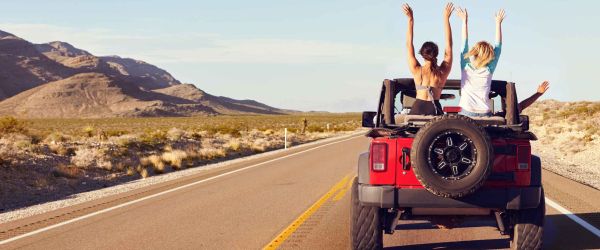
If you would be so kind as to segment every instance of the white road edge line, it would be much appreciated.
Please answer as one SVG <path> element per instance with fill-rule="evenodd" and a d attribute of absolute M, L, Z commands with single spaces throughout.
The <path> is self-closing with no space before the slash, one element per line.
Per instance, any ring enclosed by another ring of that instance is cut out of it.
<path fill-rule="evenodd" d="M 572 212 L 561 206 L 557 203 L 553 201 L 548 198 L 545 198 L 545 203 L 557 210 L 590 232 L 596 236 L 600 238 L 600 230 L 587 222 L 574 214 Z"/>
<path fill-rule="evenodd" d="M 228 172 L 205 179 L 194 182 L 188 184 L 147 196 L 118 205 L 88 214 L 46 227 L 35 230 L 31 232 L 20 235 L 1 241 L 0 240 L 0 245 L 2 245 L 24 238 L 56 228 L 82 220 L 120 208 L 128 206 L 139 202 L 170 193 L 196 185 L 202 183 L 239 172 L 253 168 L 273 162 L 311 151 L 324 147 L 343 142 L 358 138 L 364 135 L 358 135 L 342 140 L 329 143 L 305 150 L 270 160 L 252 165 Z"/>

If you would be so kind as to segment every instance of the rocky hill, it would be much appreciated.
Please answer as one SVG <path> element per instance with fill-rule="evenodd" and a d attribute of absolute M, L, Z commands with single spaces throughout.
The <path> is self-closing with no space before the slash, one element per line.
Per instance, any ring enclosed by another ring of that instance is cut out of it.
<path fill-rule="evenodd" d="M 199 103 L 184 99 L 151 91 L 146 91 L 134 85 L 133 78 L 118 76 L 109 76 L 99 73 L 81 73 L 64 79 L 48 83 L 23 92 L 0 103 L 0 113 L 21 117 L 50 118 L 54 117 L 71 118 L 94 118 L 124 116 L 178 116 L 201 115 L 213 115 L 220 114 L 212 108 Z"/>
<path fill-rule="evenodd" d="M 253 100 L 238 100 L 209 94 L 190 84 L 183 84 L 165 70 L 140 60 L 115 56 L 96 56 L 85 50 L 77 48 L 66 42 L 57 41 L 41 44 L 34 44 L 7 32 L 0 31 L 0 101 L 0 115 L 11 115 L 30 118 L 69 117 L 155 116 L 180 116 L 228 114 L 278 114 L 289 113 L 294 111 L 277 109 Z"/>
<path fill-rule="evenodd" d="M 35 45 L 27 41 L 6 32 L 0 31 L 0 100 L 17 94 L 23 91 L 40 85 L 49 82 L 61 79 L 77 73 L 74 70 L 52 60 L 37 50 Z"/>
<path fill-rule="evenodd" d="M 293 113 L 294 111 L 278 109 L 252 100 L 238 100 L 220 96 L 215 96 L 207 93 L 197 88 L 191 84 L 180 84 L 165 88 L 156 90 L 154 91 L 156 92 L 171 96 L 177 97 L 207 106 L 212 108 L 217 112 L 223 114 L 262 114 L 285 113 Z"/>

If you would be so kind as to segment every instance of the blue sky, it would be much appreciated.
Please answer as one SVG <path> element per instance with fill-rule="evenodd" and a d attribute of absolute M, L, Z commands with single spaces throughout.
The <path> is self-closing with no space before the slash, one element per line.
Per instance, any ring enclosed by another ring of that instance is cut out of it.
<path fill-rule="evenodd" d="M 43 1 L 4 1 L 0 29 L 37 43 L 62 40 L 98 55 L 119 55 L 143 60 L 166 69 L 181 81 L 192 83 L 209 93 L 241 99 L 254 99 L 278 107 L 302 110 L 353 111 L 373 110 L 382 78 L 408 77 L 405 45 L 406 19 L 401 10 L 402 1 L 329 0 L 325 1 L 308 0 L 202 1 L 69 1 L 65 0 Z M 470 1 L 453 1 L 467 8 L 470 15 L 470 41 L 494 39 L 494 12 L 501 7 L 506 9 L 507 17 L 504 23 L 504 46 L 495 78 L 518 82 L 519 97 L 524 98 L 535 91 L 537 84 L 544 80 L 551 81 L 551 88 L 544 97 L 566 101 L 581 100 L 599 100 L 599 81 L 595 79 L 600 40 L 600 16 L 596 12 L 600 5 L 597 1 Z M 436 42 L 443 51 L 442 1 L 407 1 L 415 11 L 415 48 L 429 40 Z M 455 62 L 450 78 L 459 78 L 458 56 L 460 39 L 460 20 L 452 16 Z"/>

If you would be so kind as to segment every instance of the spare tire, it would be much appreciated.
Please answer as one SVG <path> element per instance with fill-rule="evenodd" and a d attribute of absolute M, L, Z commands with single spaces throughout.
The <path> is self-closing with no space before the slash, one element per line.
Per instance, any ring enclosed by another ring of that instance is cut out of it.
<path fill-rule="evenodd" d="M 491 140 L 485 130 L 473 120 L 465 116 L 459 115 L 443 115 L 433 119 L 418 131 L 413 142 L 410 156 L 412 168 L 417 178 L 424 187 L 432 193 L 444 197 L 457 198 L 472 193 L 482 186 L 490 174 L 494 158 Z"/>

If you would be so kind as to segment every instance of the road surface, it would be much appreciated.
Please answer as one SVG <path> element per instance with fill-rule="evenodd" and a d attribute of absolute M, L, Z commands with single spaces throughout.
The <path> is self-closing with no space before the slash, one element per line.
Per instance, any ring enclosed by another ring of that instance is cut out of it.
<path fill-rule="evenodd" d="M 369 140 L 360 136 L 315 145 L 307 148 L 293 148 L 281 153 L 204 172 L 188 177 L 126 193 L 0 225 L 0 249 L 260 249 L 275 244 L 281 249 L 349 249 L 349 242 L 350 180 L 356 173 L 357 154 L 367 150 Z M 592 233 L 594 228 L 600 228 L 600 191 L 574 182 L 548 172 L 544 172 L 544 183 L 547 197 L 591 225 L 590 231 L 548 205 L 544 241 L 546 249 L 600 249 L 600 238 Z M 402 221 L 394 235 L 385 235 L 383 244 L 390 249 L 478 249 L 509 248 L 508 240 L 500 235 L 491 223 L 468 224 L 463 228 L 449 230 L 435 229 L 426 221 Z"/>

